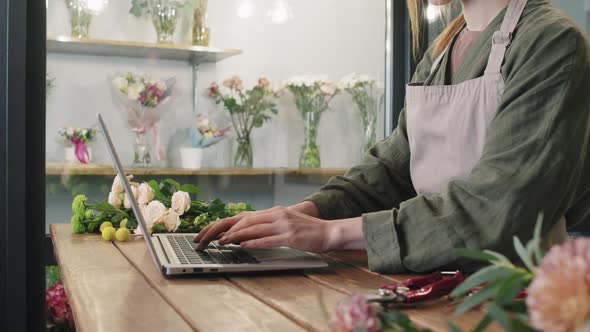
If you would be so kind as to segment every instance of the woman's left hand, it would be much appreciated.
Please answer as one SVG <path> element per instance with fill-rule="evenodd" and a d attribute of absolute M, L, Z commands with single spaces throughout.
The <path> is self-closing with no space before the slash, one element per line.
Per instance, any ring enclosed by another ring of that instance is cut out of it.
<path fill-rule="evenodd" d="M 247 216 L 231 227 L 222 237 L 218 242 L 221 246 L 229 243 L 238 244 L 245 248 L 271 248 L 284 246 L 310 252 L 321 253 L 335 249 L 335 240 L 337 240 L 336 228 L 337 226 L 335 222 L 318 219 L 292 210 L 287 208 L 277 208 L 265 213 L 257 215 Z"/>

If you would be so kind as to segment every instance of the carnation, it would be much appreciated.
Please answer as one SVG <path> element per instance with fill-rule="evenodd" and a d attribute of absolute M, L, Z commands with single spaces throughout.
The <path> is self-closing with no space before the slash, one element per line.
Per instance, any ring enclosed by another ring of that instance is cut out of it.
<path fill-rule="evenodd" d="M 82 219 L 82 216 L 77 214 L 74 214 L 71 219 L 71 223 L 73 232 L 77 234 L 81 234 L 86 233 L 86 228 L 82 222 L 81 217 Z"/>
<path fill-rule="evenodd" d="M 542 263 L 536 271 L 535 276 L 528 290 L 527 304 L 531 326 L 541 331 L 590 331 L 590 239 L 580 239 L 567 240 L 563 245 L 553 247 L 545 257 Z"/>
<path fill-rule="evenodd" d="M 68 298 L 64 287 L 62 282 L 57 282 L 51 287 L 47 289 L 46 294 L 46 300 L 47 308 L 51 316 L 56 323 L 64 323 L 72 321 L 72 313 L 70 307 L 68 303 Z"/>
<path fill-rule="evenodd" d="M 72 210 L 75 214 L 80 215 L 84 215 L 86 211 L 86 205 L 87 197 L 84 195 L 79 195 L 74 198 L 74 199 L 72 203 Z"/>
<path fill-rule="evenodd" d="M 352 89 L 360 85 L 373 85 L 377 83 L 375 79 L 367 75 L 360 75 L 356 73 L 351 73 L 351 74 L 344 76 L 340 81 L 338 85 L 340 89 L 344 90 L 347 89 Z"/>
<path fill-rule="evenodd" d="M 354 332 L 359 331 L 376 332 L 381 330 L 375 309 L 368 303 L 364 297 L 358 294 L 355 294 L 346 300 L 340 303 L 333 313 L 330 324 L 330 328 L 332 332 Z"/>

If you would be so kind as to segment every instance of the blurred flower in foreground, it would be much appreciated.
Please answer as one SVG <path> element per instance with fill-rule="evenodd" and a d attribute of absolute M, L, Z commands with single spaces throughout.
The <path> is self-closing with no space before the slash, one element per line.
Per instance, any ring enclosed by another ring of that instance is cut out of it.
<path fill-rule="evenodd" d="M 62 282 L 57 282 L 51 287 L 47 289 L 46 294 L 46 302 L 48 310 L 54 322 L 58 324 L 61 324 L 72 321 L 72 313 L 70 307 L 68 303 L 68 299 Z"/>
<path fill-rule="evenodd" d="M 352 332 L 359 331 L 376 332 L 381 330 L 376 311 L 374 309 L 366 300 L 363 296 L 356 294 L 346 300 L 340 303 L 334 312 L 330 324 L 331 332 Z"/>
<path fill-rule="evenodd" d="M 580 239 L 569 240 L 562 245 L 553 247 L 546 256 L 536 272 L 535 277 L 529 288 L 529 295 L 526 301 L 530 317 L 530 324 L 533 328 L 543 331 L 581 331 L 585 332 L 590 331 L 590 239 Z"/>

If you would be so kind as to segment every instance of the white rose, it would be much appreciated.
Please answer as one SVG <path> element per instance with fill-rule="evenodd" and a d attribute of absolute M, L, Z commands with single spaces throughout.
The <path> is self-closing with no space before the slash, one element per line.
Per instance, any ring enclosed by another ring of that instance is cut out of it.
<path fill-rule="evenodd" d="M 125 194 L 124 199 L 124 207 L 127 209 L 131 209 L 131 204 L 130 200 L 129 195 Z M 131 188 L 133 196 L 137 199 L 138 193 L 138 187 L 132 185 Z"/>
<path fill-rule="evenodd" d="M 153 189 L 146 183 L 143 183 L 139 185 L 137 193 L 137 200 L 140 205 L 145 205 L 150 203 L 154 199 L 155 195 L 155 193 Z"/>
<path fill-rule="evenodd" d="M 171 208 L 180 215 L 184 214 L 185 212 L 189 210 L 191 204 L 191 200 L 189 194 L 186 192 L 180 191 L 178 191 L 173 194 L 171 202 Z"/>
<path fill-rule="evenodd" d="M 122 196 L 120 192 L 118 193 L 114 192 L 110 192 L 108 196 L 108 203 L 112 206 L 116 208 L 120 208 L 122 204 Z"/>
<path fill-rule="evenodd" d="M 114 178 L 111 190 L 112 193 L 119 194 L 123 192 L 124 190 L 123 184 L 122 184 L 121 180 L 118 175 Z M 131 179 L 133 179 L 133 175 L 128 175 L 127 178 L 130 182 Z"/>
<path fill-rule="evenodd" d="M 162 91 L 166 91 L 167 90 L 167 86 L 165 82 L 161 81 L 159 81 L 155 84 L 158 89 Z"/>
<path fill-rule="evenodd" d="M 157 201 L 152 201 L 147 205 L 142 213 L 144 219 L 148 225 L 149 230 L 154 223 L 158 223 L 165 215 L 167 211 L 167 208 L 161 202 Z"/>
<path fill-rule="evenodd" d="M 124 77 L 118 77 L 113 80 L 113 86 L 119 90 L 119 91 L 123 91 L 127 88 L 128 82 L 126 78 Z"/>
<path fill-rule="evenodd" d="M 145 85 L 141 83 L 136 83 L 129 86 L 128 91 L 127 93 L 129 98 L 133 100 L 138 100 L 140 97 L 141 92 L 145 89 Z"/>
<path fill-rule="evenodd" d="M 151 230 L 153 226 L 153 222 L 150 220 L 149 222 L 146 217 L 147 215 L 146 210 L 147 206 L 142 206 L 144 205 L 140 206 L 140 212 L 145 222 L 149 233 L 151 233 Z M 140 226 L 138 224 L 138 226 L 134 233 L 136 235 L 143 235 L 143 233 L 141 230 Z"/>
<path fill-rule="evenodd" d="M 168 231 L 169 232 L 174 232 L 177 230 L 181 223 L 181 221 L 177 212 L 172 209 L 169 209 L 165 215 L 159 220 L 156 223 L 161 225 L 165 227 Z"/>

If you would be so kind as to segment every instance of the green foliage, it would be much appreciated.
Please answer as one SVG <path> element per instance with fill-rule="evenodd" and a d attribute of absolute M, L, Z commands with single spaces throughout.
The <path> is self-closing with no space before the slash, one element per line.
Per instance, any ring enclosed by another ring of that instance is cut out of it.
<path fill-rule="evenodd" d="M 528 325 L 526 302 L 517 298 L 520 292 L 526 289 L 532 280 L 536 267 L 543 260 L 543 253 L 540 247 L 541 241 L 541 233 L 543 216 L 540 215 L 536 224 L 533 238 L 525 247 L 517 237 L 513 239 L 515 250 L 525 267 L 514 266 L 504 255 L 490 251 L 476 251 L 463 249 L 458 251 L 459 256 L 490 263 L 491 265 L 482 269 L 468 278 L 450 294 L 453 298 L 467 295 L 475 287 L 482 286 L 475 293 L 465 297 L 462 304 L 455 310 L 455 315 L 460 315 L 491 300 L 486 306 L 487 314 L 474 331 L 483 331 L 492 321 L 496 321 L 507 331 L 533 331 Z"/>
<path fill-rule="evenodd" d="M 87 204 L 87 196 L 80 195 L 75 198 L 71 210 L 80 212 L 73 215 L 71 221 L 73 231 L 78 234 L 99 232 L 100 225 L 106 221 L 112 222 L 114 228 L 125 227 L 132 230 L 137 228 L 138 224 L 131 209 L 123 209 L 115 208 L 106 201 L 97 202 L 93 205 Z M 226 205 L 223 201 L 216 199 L 209 202 L 198 200 L 191 201 L 190 209 L 181 216 L 181 223 L 177 231 L 183 233 L 197 233 L 209 224 L 217 220 L 233 216 L 243 211 L 253 211 L 252 206 L 242 203 Z M 171 178 L 159 182 L 152 180 L 146 183 L 154 190 L 155 198 L 170 209 L 172 195 L 179 190 L 195 195 L 203 194 L 197 185 L 189 184 L 181 184 Z M 154 225 L 151 232 L 158 233 L 164 233 L 168 231 L 162 226 Z"/>
<path fill-rule="evenodd" d="M 61 277 L 60 272 L 58 266 L 47 266 L 46 269 L 46 288 L 49 288 L 55 285 L 56 283 L 61 281 Z"/>
<path fill-rule="evenodd" d="M 150 15 L 155 10 L 156 4 L 163 3 L 167 2 L 163 0 L 131 0 L 131 7 L 129 13 L 138 18 L 144 15 Z M 194 0 L 187 0 L 187 1 L 175 3 L 170 3 L 173 5 L 184 15 L 189 16 L 193 13 L 194 9 Z"/>
<path fill-rule="evenodd" d="M 377 313 L 377 317 L 379 321 L 383 331 L 400 332 L 427 332 L 431 330 L 425 329 L 420 329 L 414 325 L 410 319 L 405 315 L 397 311 L 392 311 L 382 310 Z"/>

